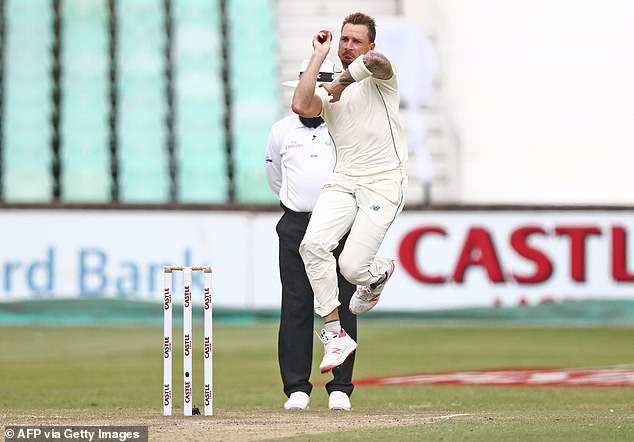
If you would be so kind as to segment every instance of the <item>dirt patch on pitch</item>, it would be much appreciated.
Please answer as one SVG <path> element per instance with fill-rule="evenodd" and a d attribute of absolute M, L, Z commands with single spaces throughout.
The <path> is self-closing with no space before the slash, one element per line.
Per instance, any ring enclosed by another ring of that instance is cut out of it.
<path fill-rule="evenodd" d="M 200 416 L 188 417 L 176 416 L 166 417 L 148 414 L 142 417 L 143 412 L 108 416 L 72 410 L 65 412 L 61 410 L 58 415 L 45 416 L 36 414 L 30 415 L 5 414 L 0 416 L 3 425 L 29 425 L 46 426 L 50 425 L 73 426 L 89 425 L 94 426 L 149 426 L 149 441 L 201 441 L 205 440 L 234 442 L 241 441 L 255 441 L 285 437 L 314 435 L 325 433 L 429 424 L 437 421 L 467 416 L 463 414 L 434 414 L 415 411 L 411 412 L 374 414 L 365 412 L 335 412 L 328 410 L 312 410 L 305 412 L 259 411 L 230 411 L 216 410 L 214 416 L 208 417 Z"/>

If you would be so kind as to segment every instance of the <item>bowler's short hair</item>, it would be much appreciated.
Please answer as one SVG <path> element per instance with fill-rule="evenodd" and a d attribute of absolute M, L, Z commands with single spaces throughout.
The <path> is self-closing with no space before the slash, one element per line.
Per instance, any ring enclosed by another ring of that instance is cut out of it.
<path fill-rule="evenodd" d="M 356 12 L 349 15 L 343 20 L 342 29 L 346 24 L 359 25 L 365 25 L 368 30 L 369 43 L 374 43 L 376 35 L 376 24 L 374 19 L 370 16 L 366 14 L 360 12 Z"/>

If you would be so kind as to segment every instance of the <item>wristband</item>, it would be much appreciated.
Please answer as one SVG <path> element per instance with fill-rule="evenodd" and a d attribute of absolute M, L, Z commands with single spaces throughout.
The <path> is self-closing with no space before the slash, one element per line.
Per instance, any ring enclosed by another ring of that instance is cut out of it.
<path fill-rule="evenodd" d="M 360 82 L 364 79 L 372 76 L 372 72 L 368 70 L 363 61 L 363 54 L 354 60 L 348 67 L 348 71 L 352 77 L 356 82 Z"/>

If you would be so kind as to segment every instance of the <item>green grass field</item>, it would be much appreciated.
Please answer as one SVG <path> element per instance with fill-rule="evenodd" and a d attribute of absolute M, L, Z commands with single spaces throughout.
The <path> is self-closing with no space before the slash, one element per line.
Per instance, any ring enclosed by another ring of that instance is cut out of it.
<path fill-rule="evenodd" d="M 162 417 L 162 327 L 49 327 L 26 326 L 0 327 L 0 423 L 5 424 L 72 424 L 149 425 L 150 440 L 379 440 L 568 440 L 573 441 L 634 440 L 634 387 L 358 386 L 352 396 L 353 412 L 347 413 L 327 411 L 327 399 L 323 384 L 330 378 L 316 369 L 323 350 L 316 344 L 311 409 L 305 413 L 285 413 L 281 407 L 284 401 L 276 358 L 277 325 L 271 322 L 249 326 L 216 325 L 214 329 L 214 417 L 182 418 L 181 346 L 175 346 L 174 374 L 175 417 Z M 355 375 L 356 379 L 427 372 L 504 367 L 608 367 L 634 364 L 634 328 L 567 327 L 556 328 L 438 325 L 361 320 Z M 201 405 L 202 363 L 199 326 L 194 341 L 194 383 L 195 405 Z M 182 335 L 177 326 L 173 334 L 178 342 Z"/>

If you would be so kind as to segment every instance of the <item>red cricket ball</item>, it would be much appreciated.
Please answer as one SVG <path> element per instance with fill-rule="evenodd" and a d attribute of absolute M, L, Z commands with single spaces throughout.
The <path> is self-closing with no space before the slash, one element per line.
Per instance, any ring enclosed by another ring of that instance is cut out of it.
<path fill-rule="evenodd" d="M 320 32 L 319 30 L 318 36 L 317 38 L 320 43 L 325 43 L 328 39 L 329 35 L 331 34 L 330 31 L 326 30 L 321 30 Z"/>

